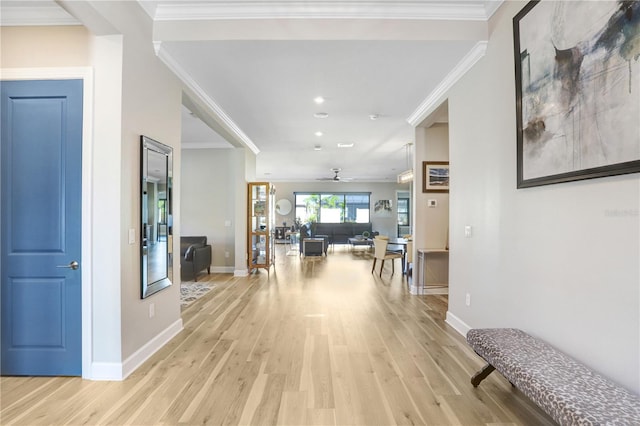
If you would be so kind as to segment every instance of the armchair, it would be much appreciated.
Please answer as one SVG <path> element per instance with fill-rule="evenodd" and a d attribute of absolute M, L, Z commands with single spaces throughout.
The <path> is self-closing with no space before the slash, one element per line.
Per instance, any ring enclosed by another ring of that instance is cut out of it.
<path fill-rule="evenodd" d="M 197 274 L 205 268 L 210 275 L 210 269 L 212 258 L 212 250 L 211 245 L 207 245 L 207 236 L 188 236 L 180 238 L 181 272 L 181 281 L 187 281 L 191 279 L 197 282 Z"/>

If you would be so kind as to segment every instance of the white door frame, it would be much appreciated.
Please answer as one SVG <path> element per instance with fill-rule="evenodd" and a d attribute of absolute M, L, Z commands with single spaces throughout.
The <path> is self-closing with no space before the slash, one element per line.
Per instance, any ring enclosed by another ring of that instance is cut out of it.
<path fill-rule="evenodd" d="M 82 154 L 82 221 L 81 225 L 82 241 L 82 247 L 81 251 L 82 261 L 81 269 L 82 295 L 81 307 L 82 311 L 82 378 L 87 379 L 92 378 L 92 314 L 92 256 L 93 240 L 91 231 L 92 205 L 92 157 L 93 139 L 92 135 L 93 117 L 93 69 L 89 67 L 57 67 L 53 68 L 0 68 L 0 80 L 52 80 L 83 79 Z"/>

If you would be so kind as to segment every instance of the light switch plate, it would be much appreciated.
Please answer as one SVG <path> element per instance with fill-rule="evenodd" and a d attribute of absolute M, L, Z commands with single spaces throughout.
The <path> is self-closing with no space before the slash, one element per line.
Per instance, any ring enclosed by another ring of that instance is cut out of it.
<path fill-rule="evenodd" d="M 130 245 L 135 243 L 136 238 L 136 234 L 135 229 L 131 228 L 133 229 L 129 229 L 128 237 L 128 241 Z"/>
<path fill-rule="evenodd" d="M 472 234 L 472 226 L 468 225 L 466 225 L 464 231 L 465 237 L 467 238 L 471 238 Z"/>

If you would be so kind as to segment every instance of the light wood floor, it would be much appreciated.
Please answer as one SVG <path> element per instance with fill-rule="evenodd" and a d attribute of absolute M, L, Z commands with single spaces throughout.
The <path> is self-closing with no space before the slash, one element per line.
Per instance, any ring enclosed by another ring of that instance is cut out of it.
<path fill-rule="evenodd" d="M 521 424 L 538 425 L 554 423 L 495 372 L 475 390 L 468 379 L 483 364 L 458 333 L 444 323 L 448 296 L 409 296 L 405 280 L 397 270 L 392 278 L 387 264 L 381 278 L 370 273 L 372 261 L 366 252 L 338 246 L 327 258 L 302 260 L 297 256 L 285 256 L 285 245 L 279 245 L 276 267 L 268 274 L 263 270 L 244 279 L 214 273 L 208 278 L 219 283 L 213 290 L 183 311 L 184 330 L 124 382 L 95 382 L 74 378 L 26 378 L 4 377 L 0 380 L 0 424 L 133 424 L 137 425 L 178 424 L 388 425 L 393 424 L 474 425 Z"/>

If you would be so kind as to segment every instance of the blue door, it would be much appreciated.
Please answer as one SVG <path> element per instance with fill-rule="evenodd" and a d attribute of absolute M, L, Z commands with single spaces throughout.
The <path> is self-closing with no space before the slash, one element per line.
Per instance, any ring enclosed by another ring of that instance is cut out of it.
<path fill-rule="evenodd" d="M 81 312 L 81 212 L 82 80 L 62 80 L 58 81 L 0 81 L 1 144 L 1 375 L 82 375 Z"/>

